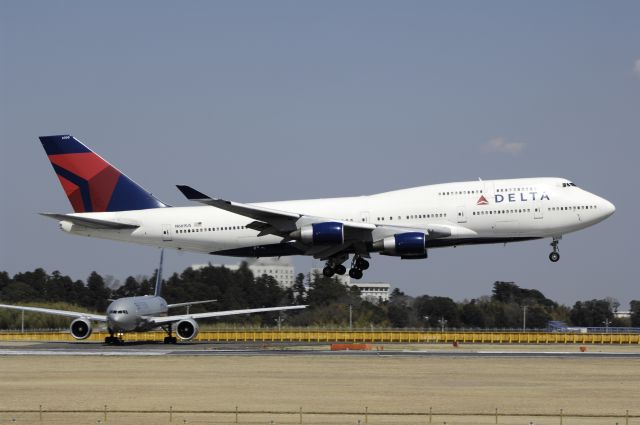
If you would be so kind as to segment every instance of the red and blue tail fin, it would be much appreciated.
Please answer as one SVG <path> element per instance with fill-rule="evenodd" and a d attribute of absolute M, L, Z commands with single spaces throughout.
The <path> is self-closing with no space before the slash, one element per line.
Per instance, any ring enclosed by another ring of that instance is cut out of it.
<path fill-rule="evenodd" d="M 163 203 L 146 190 L 134 182 L 116 168 L 103 159 L 71 135 L 59 135 L 57 136 L 47 136 L 39 138 L 69 200 L 75 212 L 97 212 L 135 210 L 166 207 L 167 205 Z"/>

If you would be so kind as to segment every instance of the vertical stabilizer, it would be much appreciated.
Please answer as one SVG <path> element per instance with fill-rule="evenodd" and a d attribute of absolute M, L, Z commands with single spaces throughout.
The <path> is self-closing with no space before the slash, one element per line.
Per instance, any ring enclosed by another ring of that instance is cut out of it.
<path fill-rule="evenodd" d="M 39 137 L 41 142 L 67 196 L 73 208 L 75 213 L 135 210 L 158 208 L 167 206 L 139 185 L 72 136 L 68 135 Z"/>

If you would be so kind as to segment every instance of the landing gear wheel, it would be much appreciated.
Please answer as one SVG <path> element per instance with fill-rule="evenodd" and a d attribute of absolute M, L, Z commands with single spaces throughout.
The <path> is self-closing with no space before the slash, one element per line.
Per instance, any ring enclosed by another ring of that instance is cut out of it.
<path fill-rule="evenodd" d="M 361 270 L 366 270 L 368 269 L 370 265 L 368 261 L 363 258 L 359 257 L 356 260 L 356 267 Z"/>
<path fill-rule="evenodd" d="M 335 272 L 333 268 L 329 266 L 325 266 L 323 269 L 323 275 L 326 277 L 334 277 L 332 276 L 336 273 Z"/>
<path fill-rule="evenodd" d="M 164 338 L 164 343 L 167 344 L 176 344 L 177 342 L 177 338 L 172 336 L 168 336 Z"/>
<path fill-rule="evenodd" d="M 363 275 L 363 271 L 357 268 L 353 268 L 349 270 L 349 276 L 354 279 L 361 279 Z"/>
<path fill-rule="evenodd" d="M 345 266 L 340 264 L 341 265 L 337 265 L 333 270 L 336 274 L 340 275 L 344 275 L 346 272 L 347 271 Z"/>

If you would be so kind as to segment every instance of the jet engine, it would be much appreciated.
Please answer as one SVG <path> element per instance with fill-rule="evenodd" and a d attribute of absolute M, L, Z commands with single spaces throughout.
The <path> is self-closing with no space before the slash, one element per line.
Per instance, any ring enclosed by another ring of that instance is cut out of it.
<path fill-rule="evenodd" d="M 374 242 L 373 245 L 373 249 L 384 255 L 399 256 L 403 259 L 418 259 L 427 257 L 427 253 L 426 246 L 427 238 L 425 234 L 420 232 L 408 232 L 394 235 Z"/>
<path fill-rule="evenodd" d="M 92 328 L 91 323 L 88 319 L 82 318 L 78 318 L 73 321 L 70 326 L 70 332 L 73 337 L 78 340 L 83 340 L 89 337 L 92 332 Z"/>
<path fill-rule="evenodd" d="M 297 230 L 290 233 L 291 238 L 302 241 L 303 243 L 315 245 L 338 245 L 344 243 L 344 227 L 342 223 L 336 222 L 323 222 L 304 226 Z"/>
<path fill-rule="evenodd" d="M 178 337 L 183 340 L 190 340 L 197 336 L 199 331 L 199 328 L 196 321 L 192 319 L 186 319 L 180 321 L 177 323 L 175 332 Z"/>

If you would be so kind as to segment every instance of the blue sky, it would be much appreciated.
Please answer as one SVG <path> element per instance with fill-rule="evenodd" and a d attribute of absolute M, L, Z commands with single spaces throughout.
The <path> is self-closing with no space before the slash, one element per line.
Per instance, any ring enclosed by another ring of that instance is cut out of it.
<path fill-rule="evenodd" d="M 502 246 L 432 250 L 429 260 L 412 262 L 376 257 L 365 280 L 387 281 L 411 294 L 446 295 L 458 300 L 489 294 L 494 280 L 510 280 L 564 302 L 611 296 L 625 303 L 640 296 L 636 271 L 637 196 L 640 114 L 640 4 L 632 1 L 602 2 L 357 2 L 115 2 L 109 3 L 20 1 L 0 3 L 0 120 L 1 140 L 0 269 L 14 273 L 40 266 L 84 279 L 93 270 L 123 279 L 128 275 L 150 274 L 158 262 L 156 249 L 63 235 L 54 221 L 36 215 L 41 211 L 68 212 L 70 208 L 36 137 L 70 132 L 170 205 L 188 205 L 173 185 L 186 183 L 213 195 L 244 202 L 356 195 L 419 185 L 459 180 L 543 176 L 564 176 L 616 204 L 617 214 L 597 226 L 565 237 L 561 243 L 562 260 L 556 265 L 548 262 L 548 240 Z M 166 259 L 167 270 L 176 271 L 194 263 L 227 261 L 196 254 L 170 252 Z M 296 259 L 300 271 L 313 265 L 310 259 Z"/>

